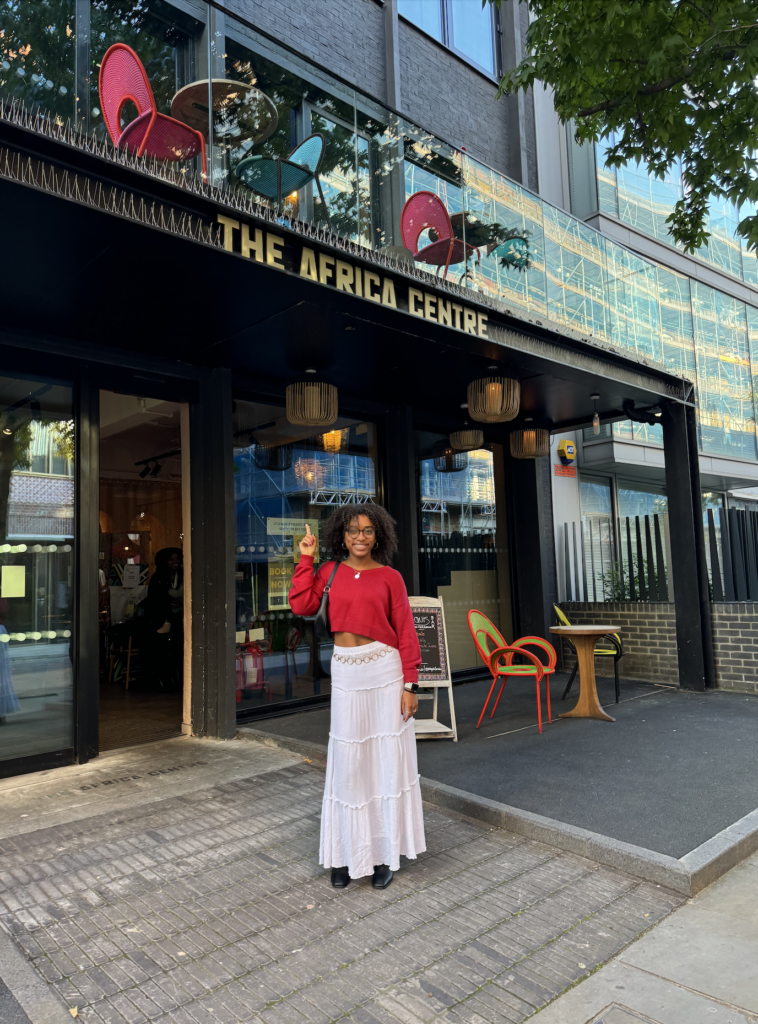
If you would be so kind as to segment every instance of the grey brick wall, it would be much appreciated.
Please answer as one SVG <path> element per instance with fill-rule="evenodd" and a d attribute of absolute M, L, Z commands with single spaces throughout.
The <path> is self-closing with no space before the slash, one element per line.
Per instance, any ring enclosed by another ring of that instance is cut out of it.
<path fill-rule="evenodd" d="M 384 9 L 374 0 L 223 0 L 225 8 L 292 47 L 305 57 L 319 63 L 382 101 L 386 100 Z"/>
<path fill-rule="evenodd" d="M 717 682 L 718 688 L 754 693 L 758 693 L 758 603 L 714 603 L 711 607 Z"/>
<path fill-rule="evenodd" d="M 462 146 L 473 156 L 504 172 L 508 170 L 508 127 L 505 101 L 496 101 L 496 85 L 411 25 L 401 19 L 399 25 L 401 93 L 404 113 L 457 146 Z"/>
<path fill-rule="evenodd" d="M 679 681 L 674 608 L 673 603 L 640 602 L 636 603 L 579 603 L 567 602 L 560 605 L 572 624 L 606 624 L 619 627 L 625 654 L 619 665 L 620 676 L 624 677 L 677 685 Z M 613 658 L 597 658 L 596 673 L 610 677 L 613 673 Z M 575 659 L 564 643 L 564 667 L 568 670 L 574 667 Z"/>

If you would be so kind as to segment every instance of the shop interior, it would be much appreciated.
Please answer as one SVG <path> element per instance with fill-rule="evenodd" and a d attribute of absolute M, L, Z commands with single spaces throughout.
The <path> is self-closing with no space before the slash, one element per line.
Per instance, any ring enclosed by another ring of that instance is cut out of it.
<path fill-rule="evenodd" d="M 181 450 L 181 406 L 177 403 L 101 390 L 100 395 L 100 505 L 99 590 L 100 708 L 100 751 L 104 751 L 170 737 L 181 734 L 184 663 L 183 538 Z"/>

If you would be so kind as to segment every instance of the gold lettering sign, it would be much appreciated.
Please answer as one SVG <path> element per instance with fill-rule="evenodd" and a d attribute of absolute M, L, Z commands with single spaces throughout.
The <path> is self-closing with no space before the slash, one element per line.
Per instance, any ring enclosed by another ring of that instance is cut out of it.
<path fill-rule="evenodd" d="M 299 276 L 391 308 L 399 308 L 395 280 L 325 253 L 316 253 L 311 247 L 303 246 L 300 253 Z M 488 323 L 487 315 L 468 307 L 417 288 L 408 287 L 408 312 L 422 319 L 481 337 L 487 337 Z M 282 236 L 251 227 L 246 223 L 218 214 L 217 221 L 222 226 L 224 250 L 235 251 L 235 232 L 239 232 L 239 251 L 244 257 L 282 269 L 286 269 L 283 252 L 285 240 Z"/>

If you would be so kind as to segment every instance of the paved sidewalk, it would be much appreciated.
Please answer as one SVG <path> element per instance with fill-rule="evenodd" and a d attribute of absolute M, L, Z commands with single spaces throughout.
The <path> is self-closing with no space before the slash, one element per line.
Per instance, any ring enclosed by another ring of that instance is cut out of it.
<path fill-rule="evenodd" d="M 683 902 L 680 896 L 578 857 L 435 808 L 426 808 L 428 853 L 400 871 L 390 889 L 378 893 L 363 879 L 344 892 L 334 891 L 317 861 L 322 769 L 291 755 L 252 743 L 210 743 L 184 738 L 111 754 L 89 765 L 0 784 L 0 925 L 14 936 L 37 973 L 59 997 L 64 1021 L 72 1007 L 86 1024 L 220 1024 L 251 1020 L 277 1024 L 320 1024 L 344 1019 L 362 1024 L 411 1024 L 439 1019 L 475 1024 L 522 1021 L 624 949 L 635 938 Z M 23 1009 L 36 1024 L 29 997 Z"/>
<path fill-rule="evenodd" d="M 640 1020 L 661 1024 L 743 1024 L 758 1021 L 758 854 L 737 867 L 620 954 L 615 960 L 535 1016 L 533 1024 L 586 1024 L 591 1021 L 606 1024 L 640 1024 Z"/>

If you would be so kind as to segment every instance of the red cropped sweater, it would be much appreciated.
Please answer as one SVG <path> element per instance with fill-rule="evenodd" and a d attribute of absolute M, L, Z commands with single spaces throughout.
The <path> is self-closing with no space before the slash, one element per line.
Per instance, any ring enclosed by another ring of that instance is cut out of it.
<path fill-rule="evenodd" d="M 341 563 L 333 580 L 329 596 L 329 621 L 332 632 L 351 632 L 384 643 L 400 652 L 405 682 L 418 682 L 418 666 L 421 662 L 420 649 L 405 585 L 400 574 L 389 566 L 362 571 L 359 578 L 355 579 L 355 570 Z M 333 561 L 323 564 L 314 575 L 312 556 L 302 555 L 293 577 L 288 599 L 292 610 L 298 615 L 312 615 L 318 611 L 324 588 L 333 568 Z"/>

